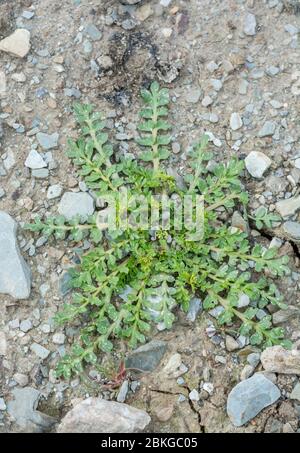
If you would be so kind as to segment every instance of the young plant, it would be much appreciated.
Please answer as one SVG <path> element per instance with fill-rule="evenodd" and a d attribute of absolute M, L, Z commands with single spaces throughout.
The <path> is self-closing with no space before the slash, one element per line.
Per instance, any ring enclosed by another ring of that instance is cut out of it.
<path fill-rule="evenodd" d="M 261 319 L 259 310 L 270 304 L 285 308 L 273 279 L 289 272 L 287 257 L 278 257 L 276 248 L 269 249 L 250 243 L 246 233 L 232 227 L 221 219 L 235 207 L 246 208 L 248 197 L 240 181 L 240 175 L 244 167 L 243 162 L 235 159 L 217 165 L 209 172 L 207 163 L 213 155 L 208 150 L 208 137 L 204 136 L 191 152 L 188 163 L 190 170 L 185 177 L 185 185 L 178 186 L 175 179 L 167 174 L 162 161 L 168 158 L 171 138 L 167 133 L 172 126 L 165 120 L 168 114 L 169 92 L 153 82 L 149 90 L 141 90 L 145 106 L 140 112 L 141 120 L 138 128 L 141 134 L 138 143 L 143 151 L 137 157 L 146 164 L 124 158 L 119 161 L 114 160 L 114 151 L 105 131 L 105 123 L 99 114 L 94 112 L 91 105 L 76 105 L 74 109 L 81 132 L 77 141 L 69 143 L 69 154 L 90 191 L 101 199 L 109 197 L 115 201 L 116 225 L 111 229 L 96 216 L 103 213 L 103 207 L 92 217 L 85 219 L 76 218 L 69 221 L 60 216 L 43 220 L 37 219 L 26 228 L 47 236 L 79 242 L 88 238 L 92 245 L 90 250 L 81 254 L 80 263 L 71 273 L 74 291 L 72 303 L 64 305 L 55 320 L 61 325 L 80 321 L 80 334 L 70 351 L 58 364 L 57 375 L 68 378 L 74 373 L 81 373 L 85 363 L 96 364 L 99 351 L 110 352 L 117 340 L 126 340 L 131 349 L 146 341 L 155 325 L 168 329 L 173 326 L 178 308 L 188 312 L 190 299 L 196 294 L 202 299 L 204 310 L 211 310 L 218 306 L 218 323 L 248 337 L 253 345 L 287 344 L 282 328 L 272 326 L 271 316 L 267 315 Z M 182 220 L 179 207 L 184 197 L 195 199 L 200 195 L 204 201 L 203 223 L 201 237 L 191 240 L 192 228 L 184 223 L 178 229 L 178 220 Z M 148 211 L 151 204 L 159 195 L 168 200 L 170 212 L 167 229 L 161 217 L 155 228 L 145 228 L 137 219 Z M 257 229 L 278 219 L 261 210 L 256 215 Z M 250 304 L 246 307 L 240 307 L 239 300 L 242 294 L 249 296 Z M 124 228 L 124 211 L 137 222 Z M 130 201 L 124 208 L 122 201 L 125 195 Z M 142 199 L 140 206 L 135 199 Z"/>

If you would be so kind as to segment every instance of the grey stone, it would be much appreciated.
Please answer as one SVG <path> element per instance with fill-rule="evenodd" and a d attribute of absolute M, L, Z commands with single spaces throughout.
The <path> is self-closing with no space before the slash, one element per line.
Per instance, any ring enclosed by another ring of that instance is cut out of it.
<path fill-rule="evenodd" d="M 274 66 L 269 66 L 271 67 L 268 67 L 266 71 L 268 75 L 272 77 L 277 75 L 280 71 L 280 69 L 279 68 Z"/>
<path fill-rule="evenodd" d="M 220 91 L 222 89 L 223 85 L 222 81 L 218 79 L 210 79 L 211 86 L 215 89 L 213 90 Z"/>
<path fill-rule="evenodd" d="M 231 114 L 230 121 L 230 126 L 233 131 L 235 131 L 239 129 L 243 126 L 243 122 L 239 114 L 240 113 L 234 112 Z"/>
<path fill-rule="evenodd" d="M 260 354 L 258 353 L 250 353 L 247 357 L 247 361 L 254 369 L 259 364 L 260 360 Z"/>
<path fill-rule="evenodd" d="M 42 168 L 40 169 L 36 169 L 32 170 L 32 176 L 38 179 L 44 179 L 48 177 L 49 176 L 49 172 L 48 168 Z"/>
<path fill-rule="evenodd" d="M 65 218 L 69 220 L 78 215 L 83 218 L 87 218 L 89 216 L 93 214 L 95 208 L 93 199 L 88 193 L 84 192 L 77 192 L 79 193 L 71 192 L 65 192 L 59 204 L 58 210 L 60 214 L 64 216 Z"/>
<path fill-rule="evenodd" d="M 46 349 L 46 348 L 41 345 L 37 343 L 33 343 L 30 347 L 31 350 L 39 357 L 44 360 L 45 359 L 49 356 L 50 352 L 50 351 Z"/>
<path fill-rule="evenodd" d="M 25 387 L 28 383 L 29 380 L 27 375 L 20 373 L 15 373 L 13 376 L 13 378 L 17 384 L 21 386 L 21 387 Z"/>
<path fill-rule="evenodd" d="M 300 240 L 300 223 L 292 221 L 288 221 L 283 223 L 283 231 L 291 238 L 296 240 Z"/>
<path fill-rule="evenodd" d="M 30 270 L 20 253 L 16 238 L 17 224 L 7 213 L 0 211 L 0 293 L 8 294 L 17 299 L 26 299 L 30 296 L 31 280 L 31 275 Z"/>
<path fill-rule="evenodd" d="M 293 26 L 295 25 L 290 24 L 286 24 L 284 28 L 286 32 L 287 32 L 293 36 L 294 35 L 295 35 L 299 33 L 299 31 L 298 27 Z"/>
<path fill-rule="evenodd" d="M 275 132 L 276 128 L 276 124 L 272 121 L 266 121 L 263 126 L 258 133 L 258 137 L 262 138 L 264 137 L 273 136 Z"/>
<path fill-rule="evenodd" d="M 67 272 L 65 272 L 62 276 L 59 281 L 59 289 L 62 296 L 66 296 L 71 290 L 72 289 L 71 282 L 72 278 L 70 274 Z"/>
<path fill-rule="evenodd" d="M 78 404 L 70 411 L 66 414 L 58 428 L 57 433 L 134 433 L 142 431 L 152 420 L 146 412 L 135 408 L 126 404 L 110 401 L 99 398 L 88 398 Z"/>
<path fill-rule="evenodd" d="M 196 319 L 198 315 L 202 310 L 202 302 L 199 298 L 195 297 L 193 297 L 190 301 L 188 312 L 186 317 L 187 321 L 192 322 L 194 322 Z"/>
<path fill-rule="evenodd" d="M 39 169 L 47 167 L 47 164 L 39 153 L 35 150 L 31 150 L 25 162 L 25 166 L 31 169 Z"/>
<path fill-rule="evenodd" d="M 65 340 L 65 335 L 63 333 L 59 332 L 58 332 L 54 334 L 52 340 L 54 344 L 60 344 L 58 345 L 64 344 Z"/>
<path fill-rule="evenodd" d="M 284 200 L 278 201 L 275 205 L 277 212 L 284 218 L 289 217 L 295 214 L 300 208 L 300 196 L 296 196 Z"/>
<path fill-rule="evenodd" d="M 300 401 L 300 382 L 298 382 L 293 389 L 292 393 L 291 391 L 290 399 L 296 400 Z"/>
<path fill-rule="evenodd" d="M 189 89 L 186 95 L 186 101 L 189 103 L 196 103 L 199 101 L 201 94 L 201 89 L 199 88 L 193 88 Z"/>
<path fill-rule="evenodd" d="M 300 351 L 296 350 L 286 350 L 281 346 L 277 345 L 275 346 L 269 347 L 264 350 L 261 355 L 261 362 L 265 370 L 269 372 L 287 374 L 295 374 L 300 375 Z"/>
<path fill-rule="evenodd" d="M 294 319 L 300 315 L 300 311 L 297 307 L 291 306 L 289 304 L 288 308 L 279 310 L 272 315 L 272 320 L 274 325 L 278 325 L 282 323 L 286 322 L 290 319 L 294 318 Z"/>
<path fill-rule="evenodd" d="M 120 0 L 121 3 L 127 5 L 134 5 L 141 2 L 141 0 Z"/>
<path fill-rule="evenodd" d="M 226 349 L 227 351 L 232 352 L 238 350 L 240 347 L 239 343 L 232 337 L 228 335 L 226 335 L 225 339 L 225 343 Z"/>
<path fill-rule="evenodd" d="M 256 33 L 256 24 L 257 26 L 255 15 L 250 13 L 247 13 L 244 20 L 244 26 L 243 30 L 246 35 L 249 36 L 254 36 Z"/>
<path fill-rule="evenodd" d="M 6 410 L 6 406 L 5 402 L 3 398 L 0 398 L 0 411 L 4 411 Z"/>
<path fill-rule="evenodd" d="M 255 178 L 261 178 L 265 172 L 271 165 L 271 161 L 268 156 L 258 151 L 253 151 L 246 157 L 245 161 L 245 165 L 249 173 Z"/>
<path fill-rule="evenodd" d="M 26 333 L 27 332 L 33 328 L 32 323 L 30 319 L 26 319 L 22 321 L 21 320 L 20 326 L 20 330 Z"/>
<path fill-rule="evenodd" d="M 55 132 L 56 133 L 51 134 L 43 133 L 44 132 L 40 132 L 36 134 L 36 137 L 40 145 L 43 149 L 48 150 L 54 148 L 56 148 L 58 145 L 59 134 Z"/>
<path fill-rule="evenodd" d="M 124 403 L 126 399 L 129 387 L 129 384 L 128 380 L 125 380 L 122 384 L 119 390 L 117 397 L 117 402 L 122 403 Z"/>
<path fill-rule="evenodd" d="M 50 186 L 47 191 L 47 199 L 49 199 L 49 200 L 57 198 L 61 196 L 62 192 L 62 188 L 59 184 L 55 184 Z"/>
<path fill-rule="evenodd" d="M 199 393 L 196 389 L 193 389 L 189 394 L 189 399 L 192 401 L 197 401 L 195 402 L 199 401 L 200 398 Z"/>
<path fill-rule="evenodd" d="M 153 340 L 148 343 L 141 346 L 130 354 L 126 359 L 126 368 L 131 368 L 140 370 L 145 371 L 153 371 L 157 367 L 164 355 L 167 349 L 167 343 L 159 340 Z"/>
<path fill-rule="evenodd" d="M 93 24 L 88 24 L 85 28 L 85 32 L 92 40 L 93 41 L 97 41 L 101 39 L 102 37 L 102 32 Z"/>
<path fill-rule="evenodd" d="M 210 106 L 213 102 L 213 101 L 210 96 L 205 96 L 202 101 L 203 102 L 201 102 L 204 107 L 206 107 Z"/>
<path fill-rule="evenodd" d="M 14 389 L 12 392 L 14 400 L 7 402 L 7 411 L 11 417 L 15 419 L 16 423 L 28 432 L 40 432 L 50 429 L 56 421 L 56 419 L 40 412 L 36 410 L 41 395 L 38 390 L 30 387 L 28 387 L 21 389 Z"/>
<path fill-rule="evenodd" d="M 3 188 L 1 186 L 0 189 L 0 199 L 4 197 L 5 196 L 5 192 Z"/>
<path fill-rule="evenodd" d="M 22 58 L 26 56 L 30 49 L 30 33 L 28 30 L 19 28 L 20 29 L 15 30 L 12 34 L 0 41 L 0 50 L 11 54 L 14 56 Z"/>
<path fill-rule="evenodd" d="M 237 384 L 231 391 L 228 397 L 227 404 L 227 412 L 232 422 L 236 426 L 242 426 L 252 419 L 266 407 L 277 401 L 281 396 L 279 388 L 261 374 L 256 373 L 251 377 Z"/>

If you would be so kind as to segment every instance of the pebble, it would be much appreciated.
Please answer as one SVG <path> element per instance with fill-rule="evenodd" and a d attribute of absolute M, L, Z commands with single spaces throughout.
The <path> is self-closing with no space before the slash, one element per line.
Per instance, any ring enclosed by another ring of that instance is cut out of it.
<path fill-rule="evenodd" d="M 33 326 L 31 321 L 30 319 L 26 319 L 22 321 L 21 320 L 20 326 L 20 330 L 26 333 L 27 332 L 32 329 Z"/>
<path fill-rule="evenodd" d="M 159 340 L 153 340 L 148 343 L 139 347 L 129 355 L 126 359 L 125 363 L 127 368 L 132 368 L 139 369 L 145 371 L 152 371 L 156 369 L 163 357 L 167 349 L 167 343 Z"/>
<path fill-rule="evenodd" d="M 245 165 L 248 171 L 251 175 L 252 177 L 257 178 L 262 178 L 262 177 L 266 170 L 270 167 L 272 162 L 271 162 L 270 158 L 261 152 L 257 151 L 253 151 L 246 157 L 245 161 Z"/>
<path fill-rule="evenodd" d="M 59 213 L 64 216 L 68 220 L 69 220 L 76 216 L 80 216 L 82 218 L 86 218 L 94 213 L 95 207 L 94 201 L 92 197 L 88 193 L 84 192 L 77 192 L 79 193 L 71 192 L 65 192 L 59 204 L 58 209 Z"/>
<path fill-rule="evenodd" d="M 249 378 L 249 377 L 253 375 L 254 371 L 255 368 L 252 365 L 248 364 L 246 365 L 245 365 L 241 372 L 240 377 L 241 381 L 242 381 Z"/>
<path fill-rule="evenodd" d="M 220 91 L 222 89 L 223 85 L 222 81 L 218 79 L 210 79 L 211 86 L 215 89 L 213 90 Z"/>
<path fill-rule="evenodd" d="M 262 138 L 264 137 L 273 136 L 275 132 L 276 126 L 276 125 L 274 122 L 270 121 L 266 121 L 263 126 L 260 130 L 258 134 L 258 137 Z"/>
<path fill-rule="evenodd" d="M 17 424 L 29 432 L 36 432 L 49 431 L 56 421 L 56 419 L 36 410 L 41 395 L 38 390 L 30 387 L 26 387 L 21 389 L 14 389 L 12 392 L 14 399 L 9 401 L 7 404 L 7 411 Z"/>
<path fill-rule="evenodd" d="M 62 185 L 56 184 L 50 186 L 47 191 L 47 199 L 49 199 L 49 200 L 57 198 L 61 196 L 63 190 L 61 186 Z"/>
<path fill-rule="evenodd" d="M 287 350 L 279 345 L 269 347 L 264 350 L 261 355 L 261 362 L 265 370 L 269 372 L 287 374 L 296 374 L 300 375 L 300 351 L 296 350 Z"/>
<path fill-rule="evenodd" d="M 210 96 L 205 96 L 202 101 L 202 103 L 201 101 L 202 106 L 206 107 L 210 106 L 213 102 L 213 101 Z"/>
<path fill-rule="evenodd" d="M 13 218 L 3 211 L 0 211 L 0 270 L 1 268 L 0 277 L 0 293 L 8 294 L 17 299 L 26 299 L 30 296 L 31 282 L 31 275 L 30 270 L 20 253 L 16 238 L 17 225 Z"/>
<path fill-rule="evenodd" d="M 244 27 L 243 29 L 244 33 L 248 36 L 254 36 L 256 33 L 256 28 L 257 24 L 255 15 L 250 13 L 247 13 L 244 20 Z"/>
<path fill-rule="evenodd" d="M 21 28 L 16 30 L 9 36 L 0 41 L 0 50 L 11 54 L 14 56 L 22 58 L 27 55 L 30 49 L 30 31 Z"/>
<path fill-rule="evenodd" d="M 102 32 L 93 24 L 88 24 L 85 28 L 85 33 L 89 36 L 92 41 L 97 41 L 101 39 L 102 37 Z"/>
<path fill-rule="evenodd" d="M 250 353 L 247 357 L 247 361 L 254 369 L 259 364 L 260 360 L 260 354 L 258 353 Z"/>
<path fill-rule="evenodd" d="M 199 393 L 196 389 L 193 389 L 189 394 L 189 399 L 192 401 L 196 401 L 196 402 L 200 400 Z"/>
<path fill-rule="evenodd" d="M 194 297 L 190 300 L 189 309 L 186 318 L 188 322 L 194 322 L 196 319 L 198 315 L 202 310 L 202 302 L 199 298 L 195 297 Z"/>
<path fill-rule="evenodd" d="M 43 149 L 48 150 L 54 148 L 56 148 L 58 145 L 59 134 L 57 133 L 49 134 L 41 132 L 40 132 L 36 134 L 36 137 L 40 145 Z"/>
<path fill-rule="evenodd" d="M 238 350 L 240 347 L 239 343 L 232 337 L 228 335 L 226 335 L 225 340 L 225 346 L 227 351 L 232 352 Z"/>
<path fill-rule="evenodd" d="M 35 13 L 33 11 L 29 11 L 25 10 L 22 13 L 22 17 L 28 20 L 32 19 L 34 17 Z"/>
<path fill-rule="evenodd" d="M 31 350 L 39 357 L 44 360 L 45 359 L 49 356 L 50 352 L 50 351 L 46 349 L 46 348 L 41 345 L 37 343 L 33 343 L 30 347 Z"/>
<path fill-rule="evenodd" d="M 201 89 L 199 88 L 190 88 L 186 95 L 186 102 L 191 103 L 196 103 L 199 101 L 201 94 Z"/>
<path fill-rule="evenodd" d="M 32 176 L 38 179 L 43 179 L 48 178 L 49 174 L 49 172 L 48 168 L 44 168 L 40 169 L 36 169 L 32 170 Z"/>
<path fill-rule="evenodd" d="M 15 81 L 19 83 L 24 83 L 26 80 L 26 75 L 22 72 L 18 73 L 15 73 L 11 75 L 11 78 Z"/>
<path fill-rule="evenodd" d="M 288 221 L 283 223 L 283 231 L 291 238 L 296 240 L 300 240 L 300 223 L 293 221 Z"/>
<path fill-rule="evenodd" d="M 57 430 L 58 433 L 108 433 L 112 434 L 117 433 L 136 433 L 144 430 L 151 420 L 150 416 L 144 411 L 133 407 L 126 404 L 112 401 L 107 401 L 101 398 L 88 398 L 79 403 L 64 416 Z"/>
<path fill-rule="evenodd" d="M 55 333 L 52 338 L 53 343 L 56 344 L 60 345 L 64 344 L 65 340 L 65 335 L 63 333 L 57 332 L 59 333 Z"/>
<path fill-rule="evenodd" d="M 22 387 L 26 387 L 28 384 L 29 380 L 27 375 L 20 373 L 15 373 L 13 376 L 14 381 L 19 385 Z"/>
<path fill-rule="evenodd" d="M 293 389 L 290 395 L 290 399 L 294 400 L 298 400 L 300 403 L 300 382 L 298 382 Z"/>
<path fill-rule="evenodd" d="M 286 198 L 288 199 L 278 201 L 275 205 L 275 207 L 278 213 L 284 218 L 289 217 L 295 214 L 300 208 L 300 196 L 294 196 L 296 197 Z"/>
<path fill-rule="evenodd" d="M 251 377 L 237 384 L 231 391 L 228 397 L 227 404 L 227 412 L 230 419 L 235 426 L 242 426 L 252 419 L 266 407 L 277 401 L 281 396 L 280 391 L 277 386 L 261 374 L 257 373 Z"/>
<path fill-rule="evenodd" d="M 117 402 L 122 403 L 124 403 L 126 399 L 129 388 L 129 382 L 128 380 L 124 380 L 119 390 L 117 397 Z"/>
<path fill-rule="evenodd" d="M 4 411 L 6 410 L 6 406 L 5 402 L 3 398 L 0 398 L 0 411 Z"/>
<path fill-rule="evenodd" d="M 31 169 L 40 169 L 48 166 L 40 154 L 35 150 L 31 150 L 25 162 L 25 166 Z"/>
<path fill-rule="evenodd" d="M 239 114 L 240 113 L 234 112 L 231 114 L 230 121 L 230 126 L 233 131 L 235 131 L 239 129 L 243 126 L 243 122 Z"/>

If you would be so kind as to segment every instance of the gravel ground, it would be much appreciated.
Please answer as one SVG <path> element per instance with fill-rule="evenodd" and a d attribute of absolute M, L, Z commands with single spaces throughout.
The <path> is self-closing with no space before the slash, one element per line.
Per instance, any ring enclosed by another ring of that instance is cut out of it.
<path fill-rule="evenodd" d="M 168 165 L 180 175 L 184 174 L 188 147 L 206 131 L 210 136 L 217 161 L 237 155 L 244 160 L 251 152 L 259 153 L 247 158 L 244 182 L 250 194 L 251 210 L 265 204 L 271 211 L 287 209 L 286 221 L 280 227 L 260 234 L 252 230 L 251 235 L 259 242 L 267 245 L 277 236 L 281 254 L 290 254 L 292 274 L 279 282 L 286 303 L 292 306 L 285 314 L 277 314 L 276 322 L 285 327 L 296 348 L 300 345 L 299 312 L 299 277 L 300 203 L 298 199 L 300 175 L 299 117 L 300 71 L 299 59 L 300 5 L 299 1 L 261 0 L 155 0 L 151 1 L 85 0 L 17 0 L 13 2 L 2 0 L 0 4 L 0 40 L 9 36 L 17 29 L 30 31 L 30 50 L 23 58 L 0 50 L 0 209 L 19 223 L 30 221 L 36 214 L 56 213 L 62 196 L 66 192 L 86 191 L 66 155 L 67 139 L 76 136 L 76 127 L 71 110 L 74 101 L 90 102 L 108 118 L 107 126 L 118 133 L 119 153 L 135 152 L 134 141 L 140 89 L 154 79 L 171 90 L 172 155 Z M 38 239 L 18 228 L 17 238 L 23 256 L 31 271 L 31 296 L 23 298 L 0 294 L 0 432 L 50 431 L 72 405 L 89 395 L 118 400 L 147 411 L 152 419 L 148 431 L 162 432 L 299 432 L 300 402 L 299 390 L 290 397 L 298 382 L 297 373 L 286 374 L 264 371 L 259 359 L 259 351 L 228 336 L 227 332 L 214 330 L 208 314 L 191 323 L 181 316 L 174 331 L 157 333 L 154 339 L 166 342 L 166 350 L 155 371 L 136 376 L 123 384 L 120 391 L 101 390 L 102 373 L 91 370 L 84 380 L 74 379 L 70 382 L 56 380 L 53 371 L 58 360 L 71 343 L 76 329 L 57 330 L 51 318 L 68 297 L 64 275 L 74 262 L 74 256 L 68 244 Z M 281 397 L 241 427 L 234 426 L 226 411 L 228 394 L 237 383 L 250 377 L 254 373 L 262 372 L 279 388 Z M 117 355 L 102 358 L 101 368 L 108 369 L 112 361 L 116 367 L 121 358 Z M 25 410 L 21 415 L 12 403 L 15 398 Z M 5 257 L 0 262 L 0 275 L 7 272 Z M 282 208 L 275 203 L 295 197 L 296 206 L 287 200 Z M 157 351 L 150 348 L 147 355 L 156 357 Z"/>

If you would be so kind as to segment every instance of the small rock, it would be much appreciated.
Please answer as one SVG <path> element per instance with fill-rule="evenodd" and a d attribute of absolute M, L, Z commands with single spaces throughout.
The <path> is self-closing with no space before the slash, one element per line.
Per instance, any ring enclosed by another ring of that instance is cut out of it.
<path fill-rule="evenodd" d="M 153 11 L 151 5 L 147 4 L 145 4 L 143 5 L 137 9 L 135 15 L 138 20 L 142 22 L 148 19 L 153 13 Z"/>
<path fill-rule="evenodd" d="M 226 335 L 225 340 L 225 346 L 227 351 L 232 352 L 238 350 L 240 347 L 239 343 L 232 337 L 228 335 Z"/>
<path fill-rule="evenodd" d="M 261 152 L 257 151 L 252 151 L 246 158 L 245 160 L 245 164 L 248 171 L 254 178 L 261 178 L 265 172 L 271 165 L 271 161 L 268 156 L 267 156 Z"/>
<path fill-rule="evenodd" d="M 300 351 L 296 350 L 287 350 L 279 345 L 269 347 L 264 350 L 261 355 L 261 362 L 265 370 L 269 372 L 279 373 L 286 374 L 300 374 Z"/>
<path fill-rule="evenodd" d="M 49 356 L 50 352 L 50 351 L 45 348 L 41 345 L 37 343 L 33 343 L 30 347 L 31 350 L 39 357 L 44 360 L 45 359 Z"/>
<path fill-rule="evenodd" d="M 9 36 L 0 41 L 0 50 L 7 52 L 17 57 L 22 58 L 26 56 L 30 49 L 30 32 L 25 29 L 17 29 Z"/>
<path fill-rule="evenodd" d="M 293 389 L 290 396 L 290 399 L 296 400 L 300 401 L 300 383 L 299 381 Z"/>
<path fill-rule="evenodd" d="M 249 36 L 254 36 L 256 33 L 256 28 L 257 24 L 255 15 L 250 13 L 247 13 L 244 20 L 244 26 L 243 30 L 246 35 Z"/>
<path fill-rule="evenodd" d="M 4 332 L 2 331 L 0 331 L 0 356 L 5 356 L 7 352 L 7 345 L 6 336 Z"/>
<path fill-rule="evenodd" d="M 31 169 L 40 169 L 48 166 L 40 154 L 35 150 L 31 150 L 25 162 L 25 166 Z"/>
<path fill-rule="evenodd" d="M 223 85 L 222 81 L 218 79 L 210 79 L 211 86 L 213 87 L 215 91 L 220 91 L 222 89 Z"/>
<path fill-rule="evenodd" d="M 32 329 L 33 326 L 31 321 L 30 319 L 26 319 L 22 321 L 21 320 L 20 326 L 20 330 L 24 332 L 25 333 Z"/>
<path fill-rule="evenodd" d="M 241 372 L 240 378 L 241 380 L 242 381 L 249 378 L 249 377 L 253 375 L 254 371 L 254 367 L 252 365 L 248 364 L 246 365 L 245 365 Z"/>
<path fill-rule="evenodd" d="M 191 88 L 186 95 L 186 101 L 189 103 L 196 103 L 199 101 L 201 94 L 201 89 L 199 88 Z"/>
<path fill-rule="evenodd" d="M 296 240 L 300 240 L 300 223 L 292 221 L 288 221 L 283 224 L 283 231 L 292 239 Z"/>
<path fill-rule="evenodd" d="M 20 373 L 15 373 L 13 376 L 13 378 L 17 384 L 21 386 L 21 387 L 25 387 L 28 383 L 29 380 L 27 375 Z"/>
<path fill-rule="evenodd" d="M 101 39 L 102 38 L 102 34 L 94 24 L 88 24 L 85 28 L 85 33 L 89 36 L 92 41 L 97 41 Z"/>
<path fill-rule="evenodd" d="M 159 340 L 153 340 L 148 343 L 141 346 L 130 354 L 126 359 L 126 368 L 131 368 L 140 370 L 145 371 L 153 371 L 157 367 L 164 355 L 167 349 L 167 343 Z"/>
<path fill-rule="evenodd" d="M 79 193 L 71 192 L 65 192 L 59 204 L 58 210 L 60 214 L 64 216 L 68 220 L 69 220 L 76 216 L 80 216 L 82 218 L 86 218 L 94 213 L 95 206 L 93 198 L 89 194 L 85 192 L 77 192 Z"/>
<path fill-rule="evenodd" d="M 196 402 L 200 400 L 199 393 L 196 389 L 193 389 L 189 394 L 189 399 L 192 401 L 196 401 Z"/>
<path fill-rule="evenodd" d="M 240 113 L 234 112 L 231 114 L 230 121 L 230 126 L 233 131 L 235 131 L 239 129 L 243 126 L 243 122 L 239 114 Z"/>
<path fill-rule="evenodd" d="M 40 412 L 36 410 L 41 395 L 38 390 L 30 387 L 28 387 L 21 389 L 15 389 L 12 391 L 14 398 L 14 400 L 7 402 L 7 411 L 12 418 L 15 419 L 16 423 L 28 432 L 40 432 L 50 429 L 56 421 L 56 419 Z"/>
<path fill-rule="evenodd" d="M 296 307 L 289 305 L 287 309 L 285 309 L 279 310 L 272 315 L 272 320 L 274 325 L 278 325 L 288 321 L 289 319 L 296 318 L 300 315 L 300 310 Z"/>
<path fill-rule="evenodd" d="M 202 101 L 202 106 L 206 107 L 210 106 L 213 102 L 213 101 L 210 96 L 205 96 Z"/>
<path fill-rule="evenodd" d="M 4 411 L 6 410 L 6 406 L 5 402 L 3 398 L 0 398 L 0 411 Z"/>
<path fill-rule="evenodd" d="M 64 344 L 65 340 L 65 335 L 62 333 L 58 332 L 54 334 L 52 340 L 54 344 L 56 344 L 60 345 Z"/>
<path fill-rule="evenodd" d="M 275 207 L 278 213 L 284 218 L 289 217 L 295 214 L 300 208 L 300 196 L 296 196 L 284 200 L 278 201 L 275 205 Z"/>
<path fill-rule="evenodd" d="M 58 133 L 48 134 L 41 132 L 40 132 L 36 134 L 36 137 L 40 145 L 43 149 L 48 150 L 54 148 L 56 148 L 58 145 L 59 134 Z"/>
<path fill-rule="evenodd" d="M 150 423 L 151 419 L 148 414 L 144 411 L 137 409 L 126 404 L 110 401 L 99 398 L 89 398 L 77 404 L 71 411 L 70 410 L 62 420 L 57 431 L 59 433 L 135 433 L 141 431 Z"/>
<path fill-rule="evenodd" d="M 36 169 L 32 170 L 32 176 L 35 178 L 39 179 L 43 179 L 48 178 L 49 174 L 49 172 L 48 168 L 43 168 L 41 169 Z"/>
<path fill-rule="evenodd" d="M 193 322 L 196 320 L 197 316 L 202 309 L 202 302 L 199 298 L 195 297 L 194 297 L 190 300 L 189 309 L 186 318 L 188 322 Z"/>
<path fill-rule="evenodd" d="M 259 364 L 260 360 L 260 354 L 258 353 L 250 353 L 247 357 L 247 361 L 254 369 Z"/>
<path fill-rule="evenodd" d="M 59 184 L 55 184 L 55 185 L 50 186 L 47 191 L 47 199 L 49 199 L 49 200 L 57 198 L 61 196 L 63 188 L 62 190 L 62 188 Z"/>
<path fill-rule="evenodd" d="M 272 121 L 266 121 L 263 126 L 258 133 L 258 137 L 262 138 L 264 137 L 273 136 L 275 132 L 276 126 L 276 124 Z"/>
<path fill-rule="evenodd" d="M 232 389 L 228 397 L 227 404 L 227 412 L 232 422 L 236 426 L 242 426 L 253 418 L 266 407 L 272 404 L 280 398 L 280 391 L 276 385 L 262 375 L 257 373 L 251 377 L 239 383 Z"/>
<path fill-rule="evenodd" d="M 129 381 L 127 380 L 125 380 L 122 384 L 119 390 L 117 397 L 117 402 L 122 403 L 124 403 L 126 399 L 129 388 Z"/>
<path fill-rule="evenodd" d="M 16 239 L 17 224 L 15 222 L 9 215 L 2 211 L 0 211 L 0 289 L 0 293 L 8 294 L 17 299 L 26 299 L 30 296 L 31 280 L 31 275 L 30 270 L 24 260 L 19 251 Z"/>

